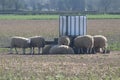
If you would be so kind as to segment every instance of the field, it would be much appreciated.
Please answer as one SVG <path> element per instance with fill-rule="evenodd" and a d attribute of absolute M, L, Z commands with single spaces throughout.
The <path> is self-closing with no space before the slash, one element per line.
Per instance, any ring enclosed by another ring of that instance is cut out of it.
<path fill-rule="evenodd" d="M 0 54 L 0 80 L 120 80 L 120 52 L 115 51 L 109 54 L 99 54 L 74 55 L 16 55 Z"/>
<path fill-rule="evenodd" d="M 4 47 L 9 46 L 10 41 L 10 37 L 13 36 L 21 36 L 28 37 L 37 35 L 41 35 L 45 37 L 46 40 L 50 40 L 56 37 L 58 37 L 59 33 L 58 26 L 59 26 L 59 22 L 58 19 L 56 20 L 0 20 L 0 47 Z M 87 22 L 87 34 L 95 35 L 99 34 L 104 35 L 108 38 L 109 46 L 110 49 L 115 50 L 120 50 L 120 42 L 119 44 L 120 38 L 120 33 L 119 35 L 120 28 L 119 23 L 120 25 L 120 19 L 88 19 Z"/>
<path fill-rule="evenodd" d="M 45 19 L 49 20 L 54 19 L 58 19 L 60 17 L 57 15 L 0 15 L 0 20 L 47 20 Z"/>
<path fill-rule="evenodd" d="M 115 18 L 109 19 L 99 19 L 91 18 L 93 19 L 88 19 L 87 24 L 87 34 L 95 35 L 98 34 L 104 35 L 108 38 L 109 48 L 110 49 L 112 50 L 110 54 L 103 54 L 99 53 L 95 54 L 82 54 L 78 55 L 74 54 L 74 55 L 69 54 L 65 55 L 24 55 L 8 54 L 9 49 L 5 49 L 1 48 L 0 51 L 0 80 L 120 80 L 120 31 L 120 19 L 113 19 Z M 51 40 L 59 35 L 58 29 L 59 23 L 58 19 L 46 20 L 40 20 L 35 18 L 35 20 L 19 19 L 12 19 L 14 20 L 8 19 L 0 19 L 0 47 L 5 47 L 9 46 L 10 41 L 10 37 L 15 36 L 21 36 L 28 37 L 37 35 L 41 35 L 45 37 L 46 40 Z"/>
<path fill-rule="evenodd" d="M 0 15 L 0 20 L 52 20 L 60 18 L 59 17 L 59 15 L 14 15 L 11 14 L 7 15 Z M 96 15 L 86 15 L 88 19 L 120 19 L 120 15 L 116 15 L 104 14 L 98 14 Z M 80 15 L 80 14 L 79 13 L 79 15 Z"/>

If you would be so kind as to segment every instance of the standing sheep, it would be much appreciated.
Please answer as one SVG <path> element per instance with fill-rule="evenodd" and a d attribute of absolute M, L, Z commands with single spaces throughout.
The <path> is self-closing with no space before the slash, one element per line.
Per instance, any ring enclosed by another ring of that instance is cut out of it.
<path fill-rule="evenodd" d="M 69 46 L 70 45 L 70 41 L 69 37 L 65 36 L 60 36 L 62 37 L 59 37 L 58 41 L 58 45 L 68 45 Z"/>
<path fill-rule="evenodd" d="M 96 52 L 100 52 L 100 49 L 102 49 L 103 54 L 105 52 L 106 54 L 107 46 L 108 46 L 107 42 L 107 38 L 105 36 L 101 35 L 95 35 L 94 37 L 93 35 L 94 41 L 94 51 Z"/>
<path fill-rule="evenodd" d="M 22 48 L 23 50 L 23 54 L 25 54 L 25 49 L 29 47 L 30 43 L 30 40 L 26 38 L 22 37 L 19 37 L 15 36 L 17 37 L 12 37 L 11 40 L 10 53 L 12 53 L 12 48 L 15 48 L 16 54 L 18 54 L 18 52 L 16 48 Z"/>
<path fill-rule="evenodd" d="M 40 54 L 40 50 L 41 48 L 41 52 L 42 54 L 42 49 L 45 45 L 45 39 L 43 37 L 39 36 L 33 36 L 35 37 L 31 37 L 29 38 L 31 42 L 30 45 L 31 52 L 29 52 L 34 54 L 35 53 L 34 48 L 37 47 L 38 47 L 38 54 Z"/>
<path fill-rule="evenodd" d="M 74 52 L 72 48 L 66 45 L 56 45 L 52 47 L 49 52 L 51 54 L 70 54 L 68 53 L 74 54 Z"/>
<path fill-rule="evenodd" d="M 79 51 L 77 52 L 80 52 L 80 49 L 83 54 L 84 52 L 84 48 L 86 51 L 86 53 L 91 53 L 92 51 L 93 46 L 94 44 L 94 40 L 92 36 L 90 35 L 86 35 L 82 36 L 79 36 L 74 39 L 74 45 Z"/>

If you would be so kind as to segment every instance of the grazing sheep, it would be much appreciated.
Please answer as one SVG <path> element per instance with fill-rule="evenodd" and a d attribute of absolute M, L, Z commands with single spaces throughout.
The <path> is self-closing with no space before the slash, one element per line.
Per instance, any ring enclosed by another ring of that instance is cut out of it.
<path fill-rule="evenodd" d="M 58 45 L 68 45 L 69 46 L 70 45 L 70 41 L 69 37 L 65 36 L 60 36 L 62 37 L 59 37 L 58 41 Z"/>
<path fill-rule="evenodd" d="M 18 53 L 18 52 L 16 48 L 22 48 L 23 50 L 23 54 L 25 54 L 25 49 L 29 47 L 30 43 L 30 40 L 26 38 L 22 37 L 19 37 L 15 36 L 17 37 L 13 37 L 12 36 L 11 41 L 10 53 L 12 53 L 12 48 L 15 48 L 17 55 Z"/>
<path fill-rule="evenodd" d="M 43 49 L 43 54 L 49 54 L 50 49 L 55 45 L 46 45 Z"/>
<path fill-rule="evenodd" d="M 107 38 L 105 36 L 101 35 L 95 35 L 94 37 L 93 35 L 94 41 L 94 51 L 96 52 L 100 52 L 101 49 L 103 53 L 106 53 L 108 44 L 107 43 Z"/>
<path fill-rule="evenodd" d="M 38 47 L 38 54 L 42 53 L 42 49 L 45 45 L 45 39 L 43 37 L 39 36 L 33 36 L 35 37 L 31 37 L 29 38 L 31 42 L 30 45 L 31 53 L 30 51 L 31 55 L 33 52 L 33 55 L 35 51 L 34 50 L 35 47 Z M 40 51 L 41 48 L 41 53 Z"/>
<path fill-rule="evenodd" d="M 79 36 L 74 39 L 74 46 L 78 49 L 78 53 L 80 53 L 81 50 L 81 53 L 84 53 L 84 51 L 87 53 L 91 53 L 92 51 L 93 46 L 94 44 L 94 40 L 92 36 L 90 35 L 86 35 L 82 36 Z"/>
<path fill-rule="evenodd" d="M 56 45 L 52 47 L 49 52 L 51 54 L 70 54 L 68 53 L 73 54 L 74 53 L 73 49 L 70 47 L 66 45 Z"/>

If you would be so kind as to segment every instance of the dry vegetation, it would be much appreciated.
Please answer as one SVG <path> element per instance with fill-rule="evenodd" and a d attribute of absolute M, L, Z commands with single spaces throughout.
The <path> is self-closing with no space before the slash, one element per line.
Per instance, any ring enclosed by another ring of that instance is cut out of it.
<path fill-rule="evenodd" d="M 0 57 L 0 80 L 38 80 L 119 80 L 120 78 L 120 53 L 118 52 L 114 52 L 110 54 L 100 54 L 78 55 L 11 55 L 1 54 Z"/>
<path fill-rule="evenodd" d="M 9 44 L 10 40 L 9 40 L 11 36 L 19 36 L 28 37 L 38 35 L 44 36 L 46 39 L 52 39 L 57 36 L 59 32 L 58 31 L 58 21 L 52 20 L 46 20 L 48 21 L 44 20 L 0 20 L 0 26 L 1 24 L 0 29 L 0 46 L 3 47 L 9 46 Z"/>
<path fill-rule="evenodd" d="M 118 51 L 113 51 L 109 54 L 98 54 L 78 55 L 8 55 L 8 53 L 6 53 L 6 50 L 2 50 L 0 56 L 0 80 L 120 80 L 120 52 Z M 22 36 L 27 37 L 37 35 L 41 35 L 43 36 L 47 39 L 53 39 L 54 37 L 58 37 L 59 32 L 58 31 L 58 27 L 59 25 L 58 20 L 0 20 L 0 45 L 1 47 L 8 46 L 10 37 L 13 36 Z M 113 44 L 117 43 L 118 45 L 114 47 L 120 48 L 119 42 L 120 40 L 120 32 L 119 34 L 120 28 L 120 19 L 98 19 L 96 20 L 88 20 L 87 23 L 87 27 L 88 34 L 94 35 L 99 34 L 105 35 L 108 39 L 109 40 L 109 44 Z"/>
<path fill-rule="evenodd" d="M 0 25 L 1 23 L 0 30 L 1 35 L 12 36 L 18 35 L 19 36 L 28 36 L 26 37 L 31 36 L 38 35 L 42 35 L 46 37 L 47 35 L 47 37 L 49 36 L 51 36 L 49 37 L 54 36 L 58 34 L 58 22 L 54 20 L 46 20 L 48 21 L 44 20 L 0 20 Z"/>
<path fill-rule="evenodd" d="M 50 39 L 52 39 L 56 37 L 58 37 L 59 33 L 58 27 L 59 25 L 59 21 L 57 20 L 0 20 L 0 45 L 1 47 L 8 46 L 9 44 L 9 40 L 11 36 L 22 36 L 27 37 L 31 36 L 40 35 L 44 36 L 47 39 L 45 40 Z M 105 35 L 108 39 L 110 45 L 116 43 L 117 45 L 110 46 L 112 47 L 116 46 L 120 48 L 120 42 L 119 44 L 120 38 L 120 33 L 119 35 L 120 27 L 120 19 L 99 19 L 91 20 L 91 19 L 87 21 L 87 34 L 95 35 L 98 34 Z"/>

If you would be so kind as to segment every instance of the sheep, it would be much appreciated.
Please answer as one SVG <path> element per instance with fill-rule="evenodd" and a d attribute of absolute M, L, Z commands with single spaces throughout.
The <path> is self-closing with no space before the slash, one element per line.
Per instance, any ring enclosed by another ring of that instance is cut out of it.
<path fill-rule="evenodd" d="M 10 52 L 12 55 L 12 48 L 15 48 L 16 54 L 18 54 L 18 52 L 16 48 L 22 48 L 23 50 L 23 54 L 25 54 L 25 49 L 28 48 L 29 48 L 30 43 L 30 39 L 24 38 L 25 37 L 20 37 L 14 36 L 16 37 L 12 37 L 11 39 Z"/>
<path fill-rule="evenodd" d="M 58 38 L 58 45 L 68 45 L 69 46 L 70 45 L 70 41 L 69 37 L 65 36 L 62 36 Z"/>
<path fill-rule="evenodd" d="M 52 47 L 49 52 L 51 54 L 68 54 L 69 53 L 74 54 L 74 52 L 72 48 L 66 45 L 56 45 Z"/>
<path fill-rule="evenodd" d="M 101 35 L 95 35 L 94 37 L 93 35 L 94 41 L 94 51 L 96 52 L 100 52 L 100 48 L 104 54 L 105 53 L 107 52 L 107 45 L 108 47 L 107 38 L 105 36 Z"/>
<path fill-rule="evenodd" d="M 33 36 L 35 37 L 31 37 L 29 38 L 31 42 L 30 45 L 30 51 L 31 49 L 30 53 L 32 54 L 33 53 L 34 54 L 35 53 L 34 48 L 37 47 L 38 47 L 38 54 L 40 54 L 40 50 L 41 48 L 41 52 L 42 54 L 42 49 L 45 45 L 45 39 L 43 37 L 39 36 Z"/>
<path fill-rule="evenodd" d="M 78 50 L 78 52 L 79 54 L 81 50 L 81 53 L 84 53 L 84 50 L 86 50 L 86 53 L 91 53 L 92 51 L 93 46 L 94 44 L 94 40 L 92 36 L 90 35 L 86 35 L 82 36 L 77 36 L 74 40 L 74 44 L 75 48 L 79 49 Z"/>
<path fill-rule="evenodd" d="M 55 45 L 46 45 L 43 49 L 43 54 L 49 54 L 50 49 Z"/>

